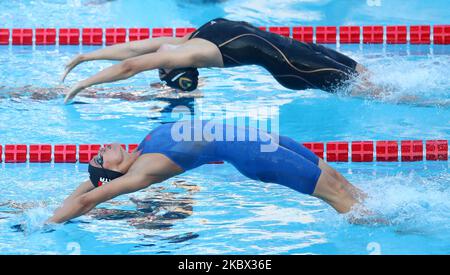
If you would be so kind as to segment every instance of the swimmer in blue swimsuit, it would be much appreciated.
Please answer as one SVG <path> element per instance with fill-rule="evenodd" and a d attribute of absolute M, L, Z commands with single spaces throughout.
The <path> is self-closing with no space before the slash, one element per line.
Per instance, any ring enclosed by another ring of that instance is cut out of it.
<path fill-rule="evenodd" d="M 206 23 L 195 31 L 183 37 L 162 37 L 114 45 L 88 53 L 79 55 L 72 59 L 67 65 L 62 80 L 66 77 L 71 70 L 83 62 L 94 60 L 116 60 L 121 62 L 112 66 L 85 80 L 81 81 L 69 90 L 66 95 L 66 104 L 85 88 L 102 83 L 112 82 L 129 78 L 141 72 L 158 69 L 161 80 L 174 89 L 185 91 L 192 91 L 197 88 L 199 75 L 198 68 L 225 68 L 250 65 L 257 65 L 266 69 L 274 78 L 277 82 L 288 89 L 301 90 L 310 88 L 323 90 L 332 93 L 349 87 L 350 95 L 376 97 L 382 95 L 385 89 L 374 85 L 369 78 L 369 72 L 360 64 L 351 58 L 332 49 L 312 43 L 305 43 L 274 33 L 262 30 L 246 22 L 217 18 Z"/>
<path fill-rule="evenodd" d="M 314 196 L 321 199 L 329 204 L 340 213 L 348 213 L 355 204 L 359 204 L 364 197 L 363 193 L 349 182 L 340 174 L 302 145 L 287 137 L 270 134 L 264 131 L 249 127 L 240 127 L 209 121 L 182 121 L 160 125 L 147 135 L 134 152 L 128 153 L 118 144 L 113 144 L 100 149 L 98 154 L 89 163 L 89 179 L 79 186 L 65 201 L 62 207 L 56 210 L 49 222 L 61 223 L 87 213 L 97 205 L 120 195 L 137 191 L 208 163 L 219 161 L 228 162 L 244 175 L 254 180 L 279 184 L 305 194 Z"/>

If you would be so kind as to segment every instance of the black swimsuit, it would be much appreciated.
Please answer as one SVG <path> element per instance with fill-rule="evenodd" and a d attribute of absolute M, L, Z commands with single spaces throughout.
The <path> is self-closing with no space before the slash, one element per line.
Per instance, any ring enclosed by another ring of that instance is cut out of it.
<path fill-rule="evenodd" d="M 243 21 L 231 21 L 223 18 L 219 18 L 208 22 L 192 33 L 189 39 L 200 38 L 207 40 L 217 45 L 222 55 L 224 67 L 231 67 L 245 65 L 260 65 L 269 71 L 280 84 L 287 88 L 297 90 L 311 88 L 318 88 L 332 93 L 340 86 L 344 84 L 356 74 L 356 61 L 338 52 L 320 45 L 302 42 L 270 32 L 264 31 Z"/>

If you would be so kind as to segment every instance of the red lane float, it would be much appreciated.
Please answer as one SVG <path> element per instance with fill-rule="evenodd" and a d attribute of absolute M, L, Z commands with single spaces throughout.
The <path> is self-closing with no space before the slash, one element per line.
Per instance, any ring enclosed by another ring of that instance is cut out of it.
<path fill-rule="evenodd" d="M 59 30 L 59 45 L 79 45 L 80 43 L 80 30 L 75 28 L 63 28 Z"/>
<path fill-rule="evenodd" d="M 13 29 L 12 34 L 12 44 L 15 45 L 32 45 L 33 43 L 33 30 L 31 29 Z"/>
<path fill-rule="evenodd" d="M 188 34 L 193 32 L 197 29 L 195 28 L 189 27 L 191 28 L 176 28 L 175 35 L 177 37 L 183 37 Z"/>
<path fill-rule="evenodd" d="M 49 144 L 31 144 L 29 148 L 29 162 L 32 163 L 47 163 L 52 161 L 52 146 Z"/>
<path fill-rule="evenodd" d="M 9 45 L 10 34 L 10 30 L 8 29 L 0 29 L 0 45 Z"/>
<path fill-rule="evenodd" d="M 85 28 L 81 29 L 75 28 L 60 28 L 58 34 L 58 41 L 56 40 L 57 30 L 53 28 L 38 28 L 34 31 L 33 29 L 19 28 L 14 29 L 0 28 L 0 45 L 33 45 L 33 38 L 36 45 L 74 45 L 80 45 L 80 32 L 82 45 L 111 45 L 119 43 L 123 43 L 127 41 L 127 29 L 123 28 Z M 384 26 L 378 26 L 362 26 L 362 40 L 361 37 L 361 26 L 339 26 L 339 41 L 343 44 L 357 44 L 361 43 L 368 44 L 381 44 L 385 42 L 388 44 L 404 44 L 408 43 L 408 36 L 410 44 L 431 44 L 431 34 L 435 45 L 446 45 L 450 44 L 450 25 L 433 25 L 433 35 L 431 32 L 431 26 L 427 25 L 399 26 L 386 26 L 386 37 L 384 37 Z M 152 28 L 152 36 L 150 36 L 150 28 L 130 28 L 128 31 L 128 40 L 133 41 L 146 39 L 153 37 L 182 37 L 196 30 L 195 28 L 190 27 L 182 28 Z M 304 42 L 310 43 L 314 42 L 314 27 L 310 26 L 293 26 L 291 35 L 291 27 L 285 26 L 272 26 L 270 27 L 260 26 L 259 29 L 272 32 Z M 315 28 L 315 43 L 334 44 L 337 42 L 337 26 L 319 26 Z M 103 39 L 103 32 L 105 32 L 105 39 Z"/>
<path fill-rule="evenodd" d="M 23 163 L 27 162 L 27 145 L 21 144 L 16 145 L 8 144 L 9 145 L 5 145 L 5 163 Z"/>
<path fill-rule="evenodd" d="M 83 28 L 82 31 L 82 44 L 85 45 L 93 45 L 98 46 L 103 45 L 103 29 L 101 28 Z"/>
<path fill-rule="evenodd" d="M 412 141 L 401 141 L 401 160 L 404 161 L 422 161 L 423 159 L 423 142 L 420 140 L 416 140 Z"/>
<path fill-rule="evenodd" d="M 317 27 L 316 28 L 316 43 L 327 44 L 335 44 L 337 40 L 336 39 L 337 28 L 334 26 L 319 26 Z"/>
<path fill-rule="evenodd" d="M 105 32 L 105 41 L 106 45 L 112 45 L 116 44 L 125 43 L 126 41 L 127 36 L 127 32 L 126 28 L 107 28 Z"/>
<path fill-rule="evenodd" d="M 326 151 L 327 161 L 332 162 L 348 162 L 349 148 L 348 142 L 328 142 L 326 145 Z"/>
<path fill-rule="evenodd" d="M 152 31 L 152 36 L 153 38 L 162 37 L 173 37 L 173 28 L 153 28 Z"/>
<path fill-rule="evenodd" d="M 450 44 L 450 25 L 435 25 L 433 29 L 433 36 L 434 44 L 446 44 L 444 45 Z"/>
<path fill-rule="evenodd" d="M 298 27 L 293 27 L 292 34 L 292 38 L 299 41 L 307 43 L 312 43 L 314 38 L 314 31 L 313 27 L 305 26 L 300 26 Z"/>
<path fill-rule="evenodd" d="M 269 32 L 275 33 L 286 37 L 290 37 L 290 28 L 288 27 L 279 27 L 275 26 L 273 27 L 269 27 Z"/>
<path fill-rule="evenodd" d="M 350 154 L 352 162 L 373 162 L 376 154 L 376 161 L 399 161 L 399 155 L 401 152 L 401 162 L 424 161 L 424 142 L 420 140 L 405 140 L 400 142 L 400 149 L 398 141 L 355 141 L 351 142 L 351 154 L 349 150 L 349 142 L 306 142 L 302 144 L 323 160 L 325 155 L 327 161 L 334 162 L 348 162 Z M 31 163 L 37 162 L 42 163 L 54 161 L 56 163 L 88 163 L 98 152 L 101 146 L 100 144 L 83 144 L 79 145 L 71 144 L 60 144 L 54 145 L 53 155 L 52 152 L 52 145 L 48 144 L 33 144 L 29 146 L 22 144 L 9 144 L 4 146 L 4 156 L 5 162 L 9 163 L 26 162 L 27 160 Z M 428 140 L 425 142 L 426 154 L 426 160 L 435 161 L 443 161 L 448 160 L 448 140 Z M 119 144 L 122 148 L 130 153 L 138 147 L 138 144 Z M 0 163 L 2 160 L 3 147 L 0 144 Z M 218 161 L 210 164 L 220 164 L 224 162 Z M 111 144 L 105 144 L 102 146 L 107 146 Z"/>
<path fill-rule="evenodd" d="M 340 43 L 345 44 L 359 44 L 361 40 L 360 39 L 360 35 L 361 31 L 359 26 L 341 26 L 339 29 L 339 33 Z"/>
<path fill-rule="evenodd" d="M 45 28 L 47 29 L 41 28 L 37 28 L 35 34 L 35 44 L 38 45 L 55 45 L 56 43 L 56 29 L 50 28 Z"/>
<path fill-rule="evenodd" d="M 368 44 L 382 44 L 384 39 L 384 31 L 383 26 L 363 26 L 363 43 Z"/>
<path fill-rule="evenodd" d="M 374 145 L 373 141 L 356 141 L 352 142 L 352 161 L 355 162 L 373 162 L 374 156 Z"/>
<path fill-rule="evenodd" d="M 320 158 L 324 159 L 324 151 L 325 153 L 324 143 L 316 142 L 309 142 L 307 143 L 303 143 L 303 145 L 314 153 L 314 154 Z"/>
<path fill-rule="evenodd" d="M 77 161 L 77 146 L 73 144 L 69 144 L 67 145 L 55 145 L 54 148 L 54 162 L 57 163 L 76 163 Z"/>
<path fill-rule="evenodd" d="M 436 161 L 439 160 L 443 161 L 444 160 L 448 160 L 448 141 L 446 140 L 427 140 L 426 143 L 426 159 L 428 160 L 432 160 Z"/>
<path fill-rule="evenodd" d="M 386 29 L 386 43 L 389 44 L 406 44 L 407 42 L 407 26 L 387 26 Z"/>
<path fill-rule="evenodd" d="M 398 161 L 398 142 L 396 141 L 377 141 L 376 144 L 376 160 L 380 162 L 391 162 Z"/>
<path fill-rule="evenodd" d="M 131 153 L 138 147 L 138 144 L 129 144 L 128 147 L 128 152 Z"/>
<path fill-rule="evenodd" d="M 4 146 L 0 145 L 0 164 L 3 160 L 3 147 Z"/>
<path fill-rule="evenodd" d="M 148 28 L 130 28 L 129 31 L 129 41 L 145 40 L 146 39 L 150 38 L 150 29 Z"/>
<path fill-rule="evenodd" d="M 410 26 L 410 43 L 413 44 L 430 44 L 431 42 L 430 36 L 431 34 L 431 28 L 430 26 L 422 25 L 416 25 L 414 26 Z"/>
<path fill-rule="evenodd" d="M 78 159 L 80 163 L 87 163 L 96 155 L 101 147 L 101 145 L 99 144 L 80 144 L 79 147 Z"/>

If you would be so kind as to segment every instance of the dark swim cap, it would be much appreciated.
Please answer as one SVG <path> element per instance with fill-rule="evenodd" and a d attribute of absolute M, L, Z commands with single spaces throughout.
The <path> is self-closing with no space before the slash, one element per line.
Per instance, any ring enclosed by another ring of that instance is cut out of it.
<path fill-rule="evenodd" d="M 162 69 L 159 70 L 160 74 L 160 79 L 165 82 L 170 87 L 184 91 L 192 91 L 196 89 L 198 85 L 198 78 L 199 74 L 197 68 L 181 68 L 177 69 L 174 69 L 167 73 Z"/>
<path fill-rule="evenodd" d="M 123 174 L 119 172 L 107 169 L 101 168 L 96 167 L 89 164 L 88 170 L 89 174 L 89 177 L 92 183 L 95 187 L 99 187 L 111 181 L 124 175 L 125 174 Z"/>

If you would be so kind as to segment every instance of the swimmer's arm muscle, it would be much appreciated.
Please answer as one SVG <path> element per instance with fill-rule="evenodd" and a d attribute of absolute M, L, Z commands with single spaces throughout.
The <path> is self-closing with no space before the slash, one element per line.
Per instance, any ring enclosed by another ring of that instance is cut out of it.
<path fill-rule="evenodd" d="M 154 183 L 153 180 L 144 174 L 128 174 L 112 181 L 109 183 L 72 199 L 66 200 L 62 206 L 56 210 L 53 216 L 46 222 L 51 223 L 62 223 L 87 213 L 100 203 L 107 201 L 121 195 L 137 191 L 145 188 Z"/>
<path fill-rule="evenodd" d="M 118 44 L 101 49 L 88 53 L 82 55 L 82 61 L 99 60 L 124 60 L 133 57 L 139 56 L 145 54 L 156 52 L 162 44 L 179 44 L 183 42 L 185 38 L 167 37 L 161 37 L 157 38 L 150 38 L 150 39 L 134 41 L 126 43 Z"/>
<path fill-rule="evenodd" d="M 87 180 L 78 186 L 78 187 L 69 197 L 68 196 L 64 202 L 65 203 L 78 197 L 94 189 L 94 187 L 90 180 Z"/>
<path fill-rule="evenodd" d="M 80 197 L 82 195 L 94 189 L 94 186 L 89 179 L 78 186 L 76 190 L 75 190 L 64 200 L 63 205 L 72 205 L 76 199 Z M 58 208 L 55 212 L 59 211 L 59 209 Z"/>
<path fill-rule="evenodd" d="M 161 68 L 165 68 L 172 69 L 170 68 L 188 67 L 192 66 L 197 67 L 201 67 L 201 64 L 196 64 L 194 56 L 195 56 L 192 52 L 186 51 L 169 51 L 167 52 L 162 52 L 152 53 L 132 58 L 127 59 L 119 63 L 109 67 L 89 78 L 80 82 L 69 91 L 65 99 L 65 103 L 66 103 L 82 90 L 88 87 L 99 84 L 117 81 L 129 78 L 141 72 Z"/>
<path fill-rule="evenodd" d="M 188 35 L 182 38 L 170 37 L 166 37 L 152 38 L 144 40 L 133 41 L 131 42 L 118 44 L 110 46 L 91 52 L 83 54 L 78 55 L 66 64 L 64 73 L 61 79 L 63 83 L 68 74 L 77 66 L 82 63 L 87 61 L 98 60 L 115 60 L 119 61 L 138 56 L 146 54 L 155 52 L 159 49 L 162 44 L 180 44 L 188 40 Z"/>

